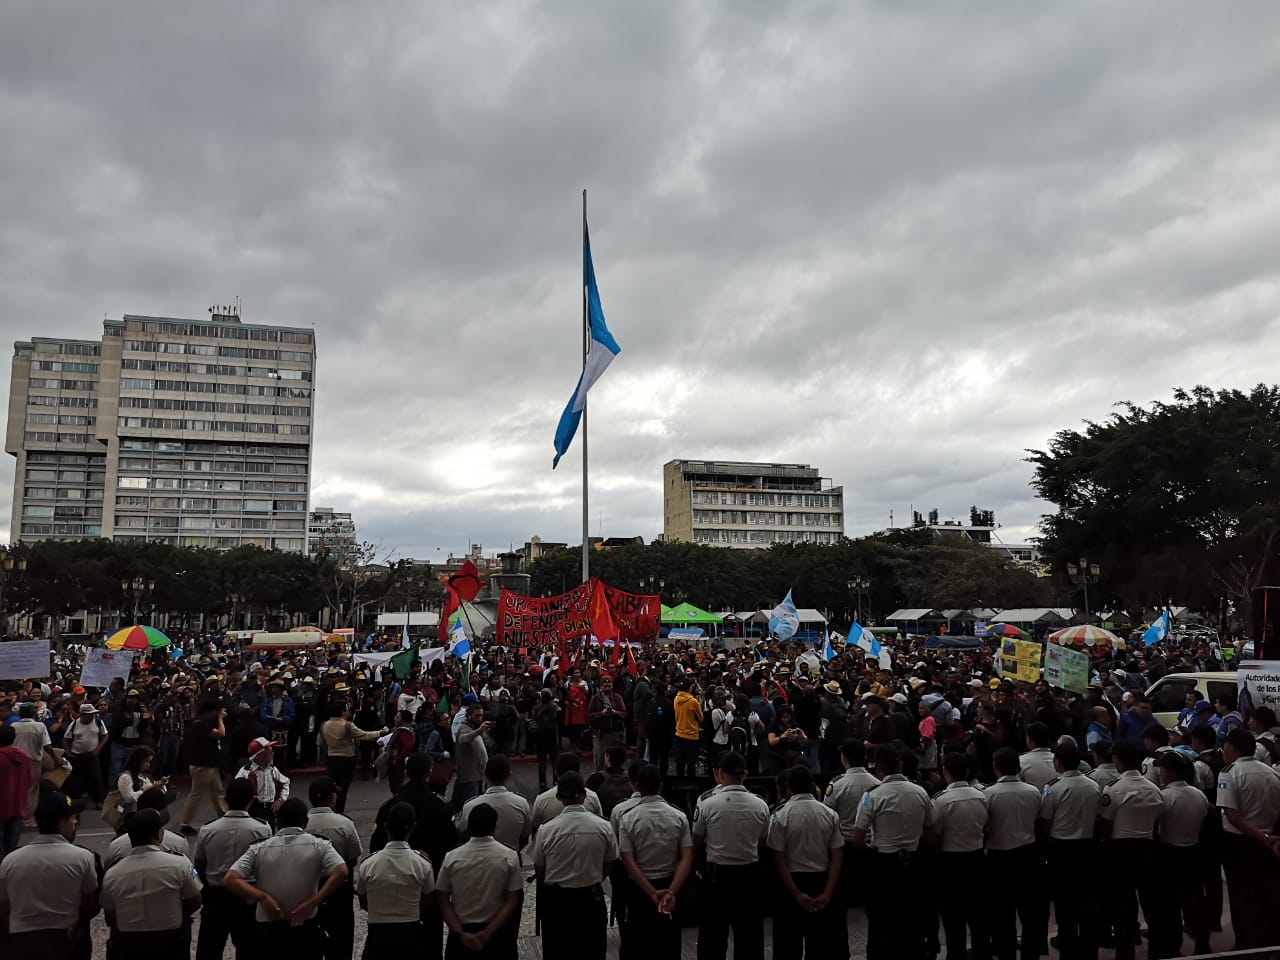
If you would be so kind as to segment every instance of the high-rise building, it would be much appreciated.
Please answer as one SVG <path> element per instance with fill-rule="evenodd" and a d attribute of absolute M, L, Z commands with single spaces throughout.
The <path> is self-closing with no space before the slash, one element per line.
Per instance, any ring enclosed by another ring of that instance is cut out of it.
<path fill-rule="evenodd" d="M 735 548 L 763 548 L 775 543 L 804 542 L 833 544 L 843 537 L 843 491 L 809 465 L 676 460 L 664 464 L 664 539 Z"/>
<path fill-rule="evenodd" d="M 331 507 L 317 507 L 309 512 L 307 523 L 307 556 L 315 557 L 323 546 L 326 552 L 333 552 L 336 548 L 352 552 L 357 545 L 356 528 L 350 513 L 336 512 Z"/>
<path fill-rule="evenodd" d="M 244 324 L 232 308 L 212 308 L 209 320 L 186 320 L 126 315 L 122 320 L 104 320 L 100 342 L 39 337 L 15 343 L 5 450 L 16 458 L 11 539 L 27 541 L 102 537 L 224 549 L 247 545 L 301 552 L 305 549 L 311 455 L 315 361 L 314 333 L 310 329 Z"/>

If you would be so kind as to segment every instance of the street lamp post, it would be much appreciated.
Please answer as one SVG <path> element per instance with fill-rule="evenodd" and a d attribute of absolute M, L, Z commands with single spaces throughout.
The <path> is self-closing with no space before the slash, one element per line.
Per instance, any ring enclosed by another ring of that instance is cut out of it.
<path fill-rule="evenodd" d="M 849 590 L 855 597 L 857 623 L 862 624 L 862 617 L 861 600 L 864 593 L 869 594 L 870 581 L 864 577 L 858 576 L 849 580 L 847 584 Z"/>
<path fill-rule="evenodd" d="M 659 597 L 662 590 L 665 586 L 665 580 L 655 578 L 652 574 L 646 578 L 642 576 L 639 582 L 639 586 L 641 591 L 648 589 L 649 593 L 652 594 L 656 583 Z"/>
<path fill-rule="evenodd" d="M 1083 592 L 1083 603 L 1086 617 L 1090 616 L 1088 592 L 1088 585 L 1092 583 L 1096 584 L 1100 578 L 1101 566 L 1096 563 L 1091 563 L 1082 556 L 1077 563 L 1067 563 L 1067 572 L 1069 577 L 1080 584 Z"/>
<path fill-rule="evenodd" d="M 3 597 L 10 583 L 15 583 L 21 580 L 27 568 L 27 561 L 25 557 L 16 557 L 7 550 L 0 547 L 0 636 L 7 635 L 7 612 L 3 605 Z"/>
<path fill-rule="evenodd" d="M 135 576 L 131 579 L 121 579 L 120 584 L 125 604 L 131 606 L 133 623 L 138 624 L 143 599 L 149 597 L 155 589 L 155 579 L 145 580 L 140 576 Z"/>

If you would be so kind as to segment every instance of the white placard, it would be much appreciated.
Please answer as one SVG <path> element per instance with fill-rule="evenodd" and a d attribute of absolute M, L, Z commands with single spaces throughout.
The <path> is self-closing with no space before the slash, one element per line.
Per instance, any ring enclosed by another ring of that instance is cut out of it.
<path fill-rule="evenodd" d="M 140 651 L 132 650 L 113 650 L 102 648 L 89 649 L 81 674 L 80 684 L 86 687 L 107 688 L 111 680 L 117 677 L 127 682 L 135 659 Z"/>
<path fill-rule="evenodd" d="M 33 679 L 48 678 L 50 674 L 50 646 L 48 640 L 0 642 L 0 679 Z"/>

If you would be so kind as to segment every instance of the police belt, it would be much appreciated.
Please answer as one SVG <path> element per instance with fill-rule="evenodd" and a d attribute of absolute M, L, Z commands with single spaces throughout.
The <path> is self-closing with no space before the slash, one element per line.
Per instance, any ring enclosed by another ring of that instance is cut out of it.
<path fill-rule="evenodd" d="M 886 851 L 874 850 L 879 857 L 891 858 L 905 863 L 909 862 L 917 857 L 918 851 L 908 850 L 904 849 L 899 851 Z"/>
<path fill-rule="evenodd" d="M 544 889 L 553 891 L 566 896 L 603 893 L 603 888 L 601 883 L 594 883 L 586 886 L 574 887 L 553 883 L 544 883 Z"/>

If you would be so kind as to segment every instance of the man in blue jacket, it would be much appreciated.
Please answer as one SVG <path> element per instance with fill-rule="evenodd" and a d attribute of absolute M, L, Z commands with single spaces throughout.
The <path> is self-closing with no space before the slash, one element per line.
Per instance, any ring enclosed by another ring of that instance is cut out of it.
<path fill-rule="evenodd" d="M 262 699 L 260 707 L 260 719 L 267 731 L 266 739 L 284 744 L 288 744 L 288 733 L 295 716 L 295 707 L 292 699 L 286 692 L 286 685 L 282 675 L 276 674 L 271 677 L 267 696 Z M 276 765 L 283 770 L 287 769 L 293 760 L 286 749 L 275 755 Z"/>

